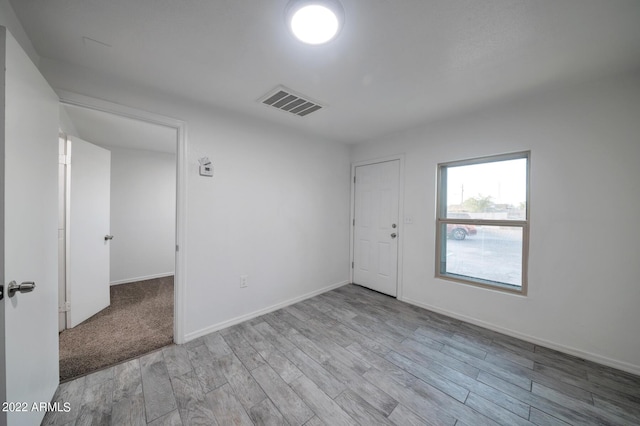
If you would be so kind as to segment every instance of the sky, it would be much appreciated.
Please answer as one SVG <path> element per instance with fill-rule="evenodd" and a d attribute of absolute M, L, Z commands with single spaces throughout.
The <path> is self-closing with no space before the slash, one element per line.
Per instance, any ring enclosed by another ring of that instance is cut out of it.
<path fill-rule="evenodd" d="M 492 197 L 492 201 L 497 204 L 510 204 L 516 206 L 526 201 L 526 158 L 488 163 L 452 167 L 448 167 L 448 182 L 447 205 L 461 204 L 465 200 L 479 195 Z"/>

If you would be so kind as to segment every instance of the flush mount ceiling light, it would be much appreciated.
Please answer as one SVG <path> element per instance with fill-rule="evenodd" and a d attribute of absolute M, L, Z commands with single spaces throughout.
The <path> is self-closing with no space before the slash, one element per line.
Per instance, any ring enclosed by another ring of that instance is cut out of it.
<path fill-rule="evenodd" d="M 335 38 L 339 33 L 343 25 L 344 19 L 344 12 L 340 3 L 336 0 L 292 0 L 287 6 L 285 15 L 288 28 L 296 38 L 305 43 L 315 45 L 324 44 Z"/>

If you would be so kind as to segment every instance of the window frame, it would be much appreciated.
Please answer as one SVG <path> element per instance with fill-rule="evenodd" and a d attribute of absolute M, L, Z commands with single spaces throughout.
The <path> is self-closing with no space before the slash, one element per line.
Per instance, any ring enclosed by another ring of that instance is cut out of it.
<path fill-rule="evenodd" d="M 440 163 L 437 166 L 436 211 L 436 241 L 435 278 L 438 278 L 459 283 L 523 296 L 527 296 L 528 286 L 528 267 L 530 220 L 530 183 L 531 151 L 521 151 L 512 153 L 493 155 Z M 452 167 L 491 163 L 519 159 L 526 158 L 526 193 L 525 220 L 470 219 L 446 218 L 447 200 L 447 189 L 446 175 L 442 171 Z M 443 236 L 443 229 L 446 229 L 447 224 L 463 224 L 479 226 L 502 226 L 522 228 L 522 259 L 521 284 L 520 289 L 516 286 L 505 283 L 444 272 L 440 269 L 446 265 L 446 259 L 442 259 L 443 244 L 446 240 L 446 230 Z"/>

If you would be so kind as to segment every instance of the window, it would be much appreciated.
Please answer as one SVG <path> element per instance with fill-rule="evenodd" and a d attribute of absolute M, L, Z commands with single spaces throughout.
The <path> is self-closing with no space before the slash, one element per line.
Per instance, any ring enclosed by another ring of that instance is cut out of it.
<path fill-rule="evenodd" d="M 438 195 L 436 245 L 436 277 L 522 294 L 526 294 L 529 223 L 529 151 L 439 164 L 438 168 Z"/>

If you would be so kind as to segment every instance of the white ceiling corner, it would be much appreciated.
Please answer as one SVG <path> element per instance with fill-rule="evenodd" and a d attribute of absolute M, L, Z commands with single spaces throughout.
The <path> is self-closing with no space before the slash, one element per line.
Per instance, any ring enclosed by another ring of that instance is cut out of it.
<path fill-rule="evenodd" d="M 88 108 L 69 105 L 63 105 L 62 107 L 75 127 L 76 134 L 72 135 L 94 144 L 108 149 L 121 148 L 168 153 L 174 155 L 177 151 L 177 132 L 175 128 L 160 125 Z"/>

